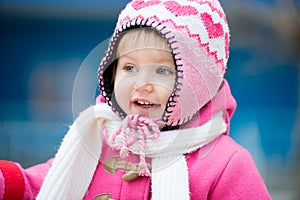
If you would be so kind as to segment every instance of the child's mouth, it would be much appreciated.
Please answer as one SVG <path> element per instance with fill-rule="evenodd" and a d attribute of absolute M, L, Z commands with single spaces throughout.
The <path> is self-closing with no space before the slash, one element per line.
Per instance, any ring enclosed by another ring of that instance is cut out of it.
<path fill-rule="evenodd" d="M 147 109 L 147 108 L 151 108 L 159 106 L 159 104 L 155 104 L 148 102 L 137 100 L 139 101 L 135 101 L 134 104 L 140 107 Z"/>
<path fill-rule="evenodd" d="M 155 118 L 160 117 L 162 112 L 162 108 L 161 104 L 157 104 L 152 101 L 141 99 L 136 99 L 131 103 L 133 103 L 134 107 L 132 111 L 132 114 L 138 114 L 138 115 L 147 117 L 151 118 Z"/>

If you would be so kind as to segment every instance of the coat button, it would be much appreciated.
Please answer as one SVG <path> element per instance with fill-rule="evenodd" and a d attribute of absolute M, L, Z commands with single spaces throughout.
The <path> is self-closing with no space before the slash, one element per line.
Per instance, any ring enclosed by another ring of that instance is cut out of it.
<path fill-rule="evenodd" d="M 95 196 L 94 200 L 114 200 L 110 198 L 110 194 L 100 194 L 96 196 Z"/>
<path fill-rule="evenodd" d="M 130 171 L 128 172 L 122 176 L 123 180 L 129 182 L 127 181 L 131 181 L 139 177 L 139 173 L 138 173 L 134 171 Z"/>

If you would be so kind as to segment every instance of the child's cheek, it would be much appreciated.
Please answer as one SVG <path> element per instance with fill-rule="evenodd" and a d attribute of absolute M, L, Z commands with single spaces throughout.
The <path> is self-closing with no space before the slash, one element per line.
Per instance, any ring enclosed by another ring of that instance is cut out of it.
<path fill-rule="evenodd" d="M 119 105 L 125 113 L 129 114 L 128 111 L 128 106 L 131 99 L 132 90 L 133 90 L 134 81 L 132 78 L 120 77 L 119 78 L 118 80 L 116 79 L 114 90 L 114 95 L 115 93 L 116 100 Z"/>

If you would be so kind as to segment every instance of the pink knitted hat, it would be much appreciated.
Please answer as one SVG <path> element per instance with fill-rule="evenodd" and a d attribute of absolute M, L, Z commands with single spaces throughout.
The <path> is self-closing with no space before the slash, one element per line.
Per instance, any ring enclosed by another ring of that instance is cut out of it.
<path fill-rule="evenodd" d="M 132 0 L 120 14 L 118 20 L 114 33 L 110 41 L 109 47 L 99 67 L 99 79 L 100 89 L 107 103 L 112 107 L 113 111 L 117 113 L 122 117 L 127 116 L 115 102 L 112 102 L 113 86 L 111 82 L 112 74 L 112 65 L 115 59 L 113 55 L 122 32 L 135 28 L 146 27 L 154 29 L 164 37 L 171 48 L 176 68 L 177 73 L 175 85 L 172 93 L 169 99 L 164 113 L 161 119 L 169 126 L 173 126 L 182 125 L 189 121 L 206 105 L 215 97 L 222 85 L 229 54 L 229 29 L 225 15 L 220 3 L 216 0 Z"/>

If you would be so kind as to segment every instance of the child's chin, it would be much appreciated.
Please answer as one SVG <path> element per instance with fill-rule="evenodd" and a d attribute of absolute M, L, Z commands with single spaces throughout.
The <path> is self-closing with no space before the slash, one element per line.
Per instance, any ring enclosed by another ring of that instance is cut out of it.
<path fill-rule="evenodd" d="M 160 118 L 162 117 L 158 115 L 154 115 L 150 113 L 137 113 L 137 115 L 147 118 L 154 120 L 158 120 L 156 119 Z"/>
<path fill-rule="evenodd" d="M 134 106 L 136 107 L 132 110 L 132 114 L 134 114 L 145 117 L 151 119 L 155 120 L 160 119 L 161 119 L 161 118 L 163 114 L 163 109 L 160 107 L 145 108 L 138 106 Z"/>
<path fill-rule="evenodd" d="M 151 109 L 149 112 L 145 113 L 140 113 L 141 116 L 146 117 L 153 120 L 157 120 L 162 118 L 163 112 L 160 110 L 155 109 Z"/>
<path fill-rule="evenodd" d="M 150 119 L 154 121 L 160 120 L 162 118 L 162 114 L 164 113 L 150 112 L 146 112 L 148 113 L 142 112 L 137 112 L 139 113 L 135 113 L 135 114 L 140 116 L 143 117 Z"/>

